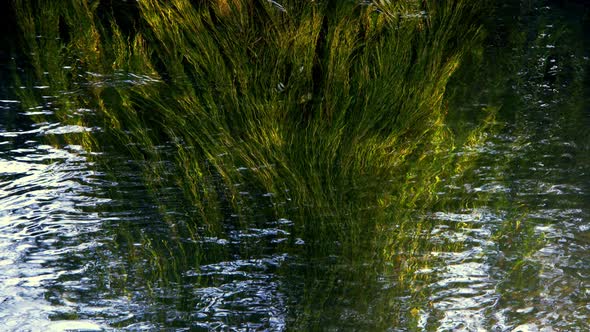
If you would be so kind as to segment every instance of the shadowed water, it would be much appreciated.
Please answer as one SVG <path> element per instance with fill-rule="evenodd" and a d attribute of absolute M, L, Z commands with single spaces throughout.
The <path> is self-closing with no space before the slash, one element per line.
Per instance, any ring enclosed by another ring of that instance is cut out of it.
<path fill-rule="evenodd" d="M 450 126 L 459 132 L 478 127 L 484 108 L 500 108 L 492 124 L 472 143 L 450 152 L 446 158 L 462 160 L 450 174 L 430 170 L 446 162 L 435 158 L 426 165 L 414 160 L 398 189 L 412 197 L 424 183 L 420 176 L 441 177 L 429 196 L 381 210 L 374 202 L 363 203 L 363 195 L 342 198 L 339 214 L 321 204 L 291 202 L 289 197 L 246 183 L 235 183 L 239 207 L 232 206 L 232 196 L 222 197 L 213 212 L 188 203 L 182 185 L 175 185 L 174 142 L 159 146 L 158 179 L 147 181 L 145 161 L 119 149 L 101 123 L 91 125 L 63 123 L 64 95 L 43 95 L 52 88 L 37 84 L 31 89 L 42 96 L 35 106 L 7 87 L 0 91 L 0 328 L 7 331 L 83 331 L 234 330 L 485 331 L 584 331 L 590 318 L 590 115 L 588 87 L 589 50 L 577 15 L 540 1 L 538 7 L 506 7 L 498 11 L 498 39 L 489 36 L 482 63 L 462 68 L 449 88 Z M 158 80 L 135 73 L 118 73 L 109 76 L 86 72 L 96 86 L 122 89 L 153 84 Z M 211 173 L 215 186 L 225 186 L 220 174 Z M 247 178 L 258 170 L 245 167 L 237 169 Z M 81 107 L 71 113 L 76 116 L 97 111 Z M 90 136 L 96 143 L 85 145 L 71 142 L 85 142 Z M 66 92 L 84 95 L 84 87 Z M 1 80 L 10 75 L 7 65 Z M 97 143 L 101 150 L 88 150 Z"/>

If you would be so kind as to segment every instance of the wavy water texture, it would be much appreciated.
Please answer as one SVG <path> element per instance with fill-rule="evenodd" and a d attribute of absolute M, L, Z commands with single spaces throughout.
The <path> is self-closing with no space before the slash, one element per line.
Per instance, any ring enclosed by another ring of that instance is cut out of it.
<path fill-rule="evenodd" d="M 79 1 L 67 8 L 55 0 L 34 2 L 47 10 L 44 16 L 27 16 L 30 2 L 19 0 L 22 40 L 24 51 L 14 61 L 15 72 L 1 67 L 0 102 L 0 331 L 153 331 L 166 330 L 295 331 L 299 330 L 420 331 L 585 331 L 590 317 L 590 122 L 587 81 L 590 55 L 577 12 L 561 10 L 553 1 L 503 2 L 489 19 L 485 49 L 470 34 L 482 30 L 438 30 L 464 22 L 445 9 L 467 9 L 469 4 L 438 8 L 435 1 L 363 1 L 359 7 L 327 0 L 324 7 L 299 7 L 295 1 L 213 1 L 207 10 L 184 1 L 113 2 L 113 12 L 104 11 L 104 2 Z M 412 130 L 389 132 L 404 120 Z M 234 33 L 242 37 L 240 48 L 229 42 Z M 430 19 L 435 9 L 440 9 L 441 22 Z M 465 36 L 465 44 L 452 44 L 457 36 Z M 383 44 L 384 35 L 400 43 Z M 104 25 L 106 17 L 119 25 Z M 380 52 L 365 51 L 369 44 Z M 395 61 L 383 55 L 399 54 Z"/>

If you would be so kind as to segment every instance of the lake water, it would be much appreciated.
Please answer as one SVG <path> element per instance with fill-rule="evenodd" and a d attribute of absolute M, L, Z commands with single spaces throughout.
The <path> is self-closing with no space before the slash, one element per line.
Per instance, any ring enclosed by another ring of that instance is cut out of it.
<path fill-rule="evenodd" d="M 190 212 L 177 186 L 162 187 L 156 200 L 140 173 L 140 164 L 105 141 L 102 152 L 91 152 L 65 138 L 90 132 L 100 141 L 102 128 L 61 124 L 53 105 L 54 95 L 46 95 L 38 106 L 28 107 L 14 92 L 8 63 L 2 69 L 0 97 L 0 331 L 161 331 L 229 330 L 244 331 L 326 330 L 331 331 L 588 331 L 590 312 L 590 49 L 579 7 L 562 9 L 550 4 L 526 10 L 504 7 L 493 22 L 500 27 L 483 54 L 485 65 L 462 68 L 448 90 L 452 128 L 475 127 L 481 109 L 492 106 L 500 109 L 480 144 L 452 152 L 455 158 L 478 156 L 452 178 L 442 178 L 434 202 L 378 216 L 362 208 L 345 218 L 389 220 L 381 232 L 399 235 L 390 244 L 383 234 L 320 243 L 300 226 L 301 221 L 286 211 L 276 214 L 272 194 L 243 190 L 246 216 L 238 216 L 223 205 L 217 217 L 222 231 L 194 236 Z M 306 216 L 338 223 L 342 218 L 317 212 Z M 39 94 L 49 88 L 45 86 L 34 86 Z"/>

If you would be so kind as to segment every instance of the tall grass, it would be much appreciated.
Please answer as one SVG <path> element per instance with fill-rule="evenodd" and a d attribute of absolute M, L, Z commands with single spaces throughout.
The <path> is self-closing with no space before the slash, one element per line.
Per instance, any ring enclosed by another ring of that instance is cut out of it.
<path fill-rule="evenodd" d="M 447 83 L 465 57 L 478 50 L 482 34 L 478 22 L 483 5 L 472 1 L 310 1 L 222 0 L 200 1 L 178 0 L 139 0 L 128 15 L 95 1 L 14 0 L 28 70 L 18 79 L 50 87 L 41 93 L 54 95 L 55 116 L 63 123 L 100 127 L 102 131 L 72 135 L 67 138 L 91 151 L 103 152 L 112 144 L 142 167 L 143 177 L 162 210 L 183 208 L 167 206 L 170 184 L 181 188 L 190 208 L 198 211 L 193 225 L 185 225 L 194 240 L 203 229 L 221 234 L 225 207 L 246 219 L 252 208 L 243 193 L 269 194 L 275 214 L 294 220 L 293 238 L 300 236 L 315 249 L 302 254 L 311 260 L 338 252 L 362 273 L 351 275 L 349 270 L 335 269 L 329 277 L 371 280 L 384 274 L 396 279 L 390 297 L 378 297 L 377 303 L 366 303 L 366 308 L 382 311 L 381 327 L 418 316 L 393 307 L 389 299 L 409 292 L 417 298 L 426 296 L 416 271 L 430 264 L 422 254 L 431 251 L 434 245 L 426 240 L 433 224 L 413 214 L 435 203 L 440 182 L 448 184 L 474 162 L 478 154 L 451 155 L 457 145 L 478 145 L 485 139 L 484 133 L 493 123 L 495 108 L 488 108 L 479 127 L 461 136 L 460 142 L 445 123 L 449 109 L 444 100 Z M 197 264 L 203 252 L 191 245 L 170 239 L 139 237 L 122 228 L 118 234 L 129 241 L 131 265 L 149 263 L 151 270 L 137 279 L 155 288 L 159 282 L 180 281 L 187 264 Z M 305 281 L 307 308 L 317 308 L 295 319 L 293 324 L 303 329 L 316 327 L 322 312 L 317 306 L 339 291 L 337 285 L 317 284 L 312 276 L 323 271 L 319 265 Z M 25 106 L 35 106 L 44 96 L 34 89 L 18 89 Z M 169 220 L 171 230 L 179 226 L 178 220 Z M 108 156 L 100 167 L 109 168 Z M 285 250 L 300 250 L 288 243 Z M 145 271 L 144 265 L 129 270 Z M 366 270 L 367 261 L 375 264 Z"/>
<path fill-rule="evenodd" d="M 74 115 L 70 106 L 84 106 L 96 110 L 99 125 L 119 141 L 137 159 L 148 161 L 151 171 L 150 183 L 158 183 L 166 172 L 161 167 L 161 146 L 172 147 L 178 183 L 197 207 L 212 203 L 221 191 L 235 201 L 240 199 L 234 185 L 247 183 L 257 189 L 293 200 L 297 206 L 324 209 L 326 214 L 339 213 L 343 204 L 387 205 L 392 194 L 413 201 L 435 176 L 422 174 L 420 181 L 426 181 L 402 192 L 400 183 L 416 177 L 417 169 L 408 169 L 408 160 L 431 160 L 453 148 L 452 135 L 444 126 L 446 109 L 443 99 L 447 82 L 465 55 L 475 46 L 480 33 L 476 21 L 481 6 L 465 1 L 439 3 L 406 1 L 362 3 L 343 1 L 298 2 L 238 1 L 214 1 L 208 4 L 194 4 L 187 0 L 137 2 L 138 15 L 131 29 L 118 26 L 114 14 L 99 7 L 97 2 L 77 1 L 70 3 L 40 1 L 15 1 L 25 47 L 36 74 L 33 80 L 52 87 L 61 101 L 58 116 L 65 122 L 97 121 Z M 217 177 L 226 183 L 221 188 L 212 180 Z M 64 92 L 83 90 L 82 95 Z M 91 149 L 101 149 L 96 141 Z"/>
<path fill-rule="evenodd" d="M 300 210 L 319 211 L 324 215 L 345 215 L 359 208 L 411 204 L 433 193 L 429 189 L 454 161 L 445 157 L 455 146 L 452 133 L 445 127 L 447 108 L 443 102 L 447 83 L 465 56 L 475 50 L 482 35 L 477 21 L 483 6 L 469 1 L 376 1 L 372 2 L 324 1 L 320 2 L 243 0 L 198 2 L 148 0 L 138 1 L 129 17 L 97 2 L 81 1 L 64 2 L 14 0 L 23 43 L 35 73 L 32 81 L 53 87 L 62 105 L 56 114 L 63 122 L 99 126 L 145 167 L 146 182 L 155 188 L 174 182 L 183 189 L 190 204 L 200 210 L 203 222 L 213 227 L 218 223 L 220 198 L 239 212 L 242 191 L 273 194 L 276 202 L 286 202 Z M 87 149 L 102 150 L 94 134 L 85 135 Z M 75 107 L 95 110 L 92 117 L 71 113 Z"/>
<path fill-rule="evenodd" d="M 448 159 L 448 152 L 456 148 L 452 132 L 445 126 L 447 108 L 443 101 L 447 83 L 465 56 L 476 50 L 482 34 L 477 21 L 483 6 L 469 1 L 376 1 L 372 2 L 322 1 L 317 2 L 244 0 L 197 2 L 186 0 L 140 0 L 128 16 L 98 2 L 82 1 L 63 2 L 15 0 L 17 19 L 22 32 L 22 42 L 34 74 L 30 81 L 52 87 L 58 100 L 57 116 L 65 123 L 100 127 L 105 131 L 100 143 L 92 133 L 83 139 L 88 150 L 101 150 L 108 136 L 144 165 L 146 181 L 158 196 L 158 188 L 174 182 L 183 189 L 190 204 L 201 212 L 202 221 L 214 228 L 219 219 L 220 202 L 228 202 L 237 213 L 243 206 L 240 191 L 274 194 L 276 202 L 286 202 L 304 213 L 321 211 L 323 215 L 346 215 L 360 208 L 412 205 L 433 193 L 430 186 L 439 182 L 445 171 L 452 172 L 456 160 Z M 93 109 L 92 117 L 72 111 L 77 108 Z M 22 97 L 35 103 L 35 96 Z M 25 89 L 21 95 L 33 93 Z"/>

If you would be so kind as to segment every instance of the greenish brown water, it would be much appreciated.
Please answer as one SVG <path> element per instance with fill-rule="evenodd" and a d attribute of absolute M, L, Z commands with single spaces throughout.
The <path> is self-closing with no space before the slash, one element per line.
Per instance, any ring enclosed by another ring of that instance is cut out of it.
<path fill-rule="evenodd" d="M 384 37 L 404 41 L 398 49 L 372 44 L 384 54 L 404 54 L 404 48 L 426 50 L 435 42 L 446 45 L 440 50 L 418 52 L 418 65 L 373 57 L 374 53 L 340 47 L 313 78 L 314 56 L 293 59 L 306 46 L 304 23 L 291 40 L 302 42 L 267 55 L 256 67 L 228 64 L 232 60 L 215 58 L 241 51 L 237 45 L 211 55 L 211 66 L 194 70 L 202 54 L 183 54 L 184 60 L 173 58 L 198 42 L 207 51 L 216 43 L 205 39 L 166 40 L 172 35 L 145 34 L 148 45 L 155 40 L 178 49 L 156 59 L 140 54 L 141 46 L 127 54 L 125 43 L 97 44 L 91 33 L 101 29 L 73 19 L 88 12 L 72 8 L 63 21 L 80 25 L 80 35 L 73 31 L 66 51 L 47 37 L 64 33 L 51 24 L 51 10 L 34 39 L 41 57 L 17 55 L 17 83 L 8 60 L 2 70 L 0 100 L 0 326 L 8 331 L 118 330 L 129 331 L 189 330 L 528 331 L 546 330 L 585 331 L 590 312 L 590 246 L 588 42 L 583 35 L 585 11 L 541 1 L 500 6 L 488 17 L 477 16 L 487 33 L 484 41 L 460 30 L 439 35 L 412 19 L 435 14 L 425 12 L 396 23 L 404 32 Z M 271 67 L 272 59 L 281 59 L 311 70 L 308 76 L 286 75 L 282 66 Z M 343 74 L 352 64 L 339 62 L 349 51 L 360 61 L 349 77 Z M 408 93 L 387 92 L 395 88 L 402 68 Z M 434 39 L 402 39 L 422 31 Z M 347 43 L 357 37 L 344 35 L 327 41 Z M 322 83 L 307 94 L 308 85 L 319 76 Z M 273 81 L 262 91 L 257 75 Z M 402 112 L 416 108 L 430 112 L 407 116 Z M 366 113 L 337 112 L 357 108 L 364 104 Z M 237 88 L 222 86 L 235 76 Z M 390 122 L 383 114 L 397 116 L 404 120 Z M 259 35 L 275 36 L 274 32 L 260 28 Z M 399 122 L 411 125 L 412 131 L 398 128 Z M 237 117 L 223 107 L 243 111 Z M 98 52 L 76 53 L 96 46 Z M 395 110 L 377 109 L 380 102 Z M 269 39 L 269 48 L 283 41 Z M 355 91 L 367 94 L 355 100 Z M 268 68 L 272 75 L 258 74 Z"/>

